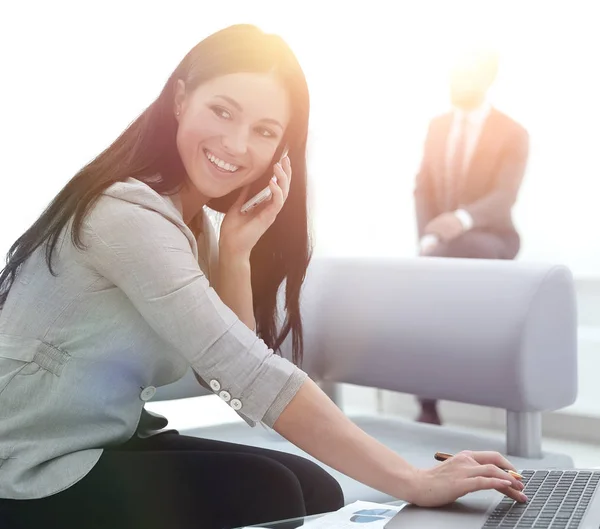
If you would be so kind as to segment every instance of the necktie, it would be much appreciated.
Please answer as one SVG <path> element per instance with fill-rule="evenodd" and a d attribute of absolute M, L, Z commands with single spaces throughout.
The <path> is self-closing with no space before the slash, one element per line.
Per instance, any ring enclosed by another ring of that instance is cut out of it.
<path fill-rule="evenodd" d="M 446 196 L 446 206 L 449 211 L 456 209 L 459 205 L 458 203 L 460 196 L 461 185 L 464 177 L 464 170 L 466 150 L 467 128 L 467 120 L 463 113 L 458 124 L 458 135 L 454 151 L 450 160 L 446 182 L 447 183 Z"/>

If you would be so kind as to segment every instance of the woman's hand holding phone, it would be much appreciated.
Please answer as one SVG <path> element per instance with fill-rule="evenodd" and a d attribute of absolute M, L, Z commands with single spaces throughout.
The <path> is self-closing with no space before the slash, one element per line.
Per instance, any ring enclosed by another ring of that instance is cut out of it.
<path fill-rule="evenodd" d="M 272 196 L 271 187 L 267 186 L 251 198 L 241 206 L 241 213 L 245 214 L 250 212 L 264 202 L 268 201 Z M 282 154 L 280 160 L 280 164 L 287 156 L 287 147 L 285 147 Z"/>
<path fill-rule="evenodd" d="M 220 229 L 220 253 L 232 257 L 249 259 L 251 251 L 260 238 L 272 224 L 281 210 L 289 193 L 292 172 L 289 158 L 286 154 L 280 162 L 274 165 L 274 174 L 267 187 L 252 199 L 254 203 L 260 201 L 255 207 L 246 206 L 243 213 L 242 209 L 247 203 L 250 186 L 245 187 L 236 201 L 226 214 Z M 269 197 L 260 199 L 265 196 Z"/>

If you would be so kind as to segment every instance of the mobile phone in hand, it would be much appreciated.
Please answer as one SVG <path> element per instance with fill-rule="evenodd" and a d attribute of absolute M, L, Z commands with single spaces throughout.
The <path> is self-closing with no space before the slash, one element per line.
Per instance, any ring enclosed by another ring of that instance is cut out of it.
<path fill-rule="evenodd" d="M 271 190 L 269 186 L 267 186 L 243 204 L 240 210 L 242 214 L 246 214 L 264 202 L 269 200 L 271 198 L 272 194 Z M 283 151 L 280 161 L 287 155 L 288 151 L 287 146 Z"/>

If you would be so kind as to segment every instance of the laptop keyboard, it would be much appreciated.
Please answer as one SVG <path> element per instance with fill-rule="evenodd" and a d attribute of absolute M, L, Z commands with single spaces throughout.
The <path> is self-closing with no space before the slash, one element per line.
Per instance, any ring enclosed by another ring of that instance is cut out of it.
<path fill-rule="evenodd" d="M 600 471 L 528 470 L 522 472 L 525 494 L 529 500 L 526 504 L 518 503 L 507 497 L 503 499 L 486 521 L 482 529 L 535 529 L 539 528 L 550 529 L 574 529 L 579 527 L 600 480 Z"/>

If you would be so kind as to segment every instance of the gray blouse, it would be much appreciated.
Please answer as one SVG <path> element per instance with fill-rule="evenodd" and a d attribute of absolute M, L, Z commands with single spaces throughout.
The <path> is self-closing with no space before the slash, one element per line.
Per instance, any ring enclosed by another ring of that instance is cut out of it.
<path fill-rule="evenodd" d="M 65 489 L 85 476 L 100 458 L 104 447 L 127 441 L 133 435 L 148 436 L 166 425 L 166 419 L 144 412 L 144 402 L 152 398 L 156 387 L 172 383 L 182 377 L 190 366 L 210 388 L 252 425 L 260 421 L 271 427 L 306 379 L 305 373 L 273 352 L 222 302 L 208 281 L 216 276 L 218 260 L 216 235 L 204 211 L 202 234 L 197 240 L 183 221 L 179 196 L 163 197 L 139 180 L 129 179 L 109 187 L 84 220 L 83 237 L 86 250 L 78 250 L 71 242 L 69 225 L 58 243 L 54 264 L 56 277 L 49 273 L 41 247 L 23 264 L 0 315 L 0 498 L 28 499 L 47 496 Z"/>

